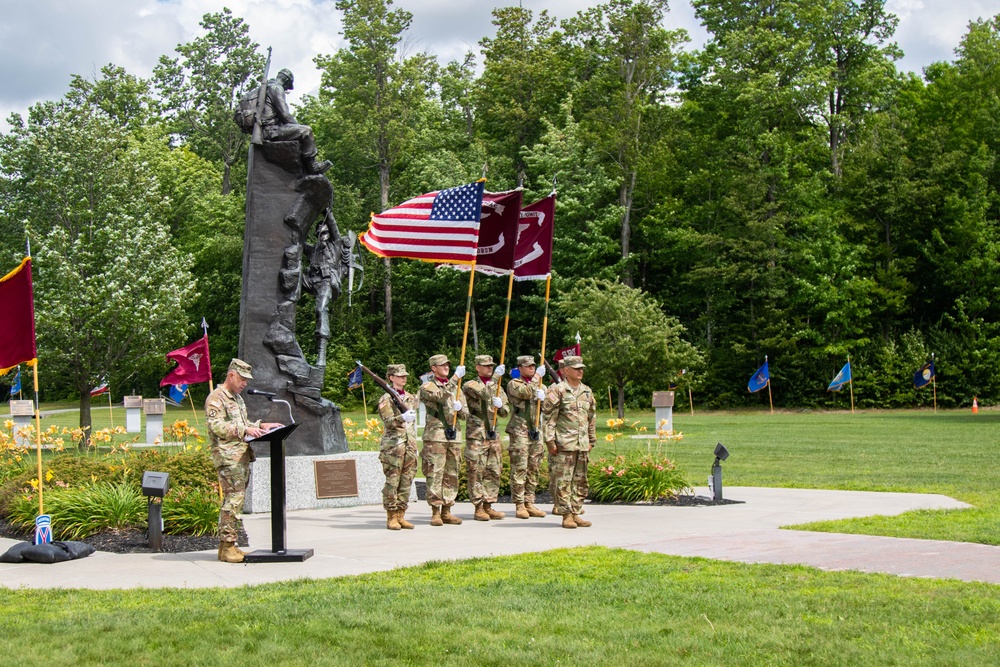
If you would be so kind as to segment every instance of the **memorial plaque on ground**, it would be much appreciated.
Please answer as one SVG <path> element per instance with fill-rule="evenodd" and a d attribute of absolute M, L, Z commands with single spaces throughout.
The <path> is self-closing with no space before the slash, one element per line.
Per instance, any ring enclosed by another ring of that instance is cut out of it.
<path fill-rule="evenodd" d="M 34 403 L 30 400 L 10 400 L 10 412 L 11 416 L 34 416 Z"/>
<path fill-rule="evenodd" d="M 140 395 L 134 395 L 132 396 L 124 396 L 124 408 L 143 408 L 143 397 Z"/>
<path fill-rule="evenodd" d="M 352 459 L 315 461 L 314 465 L 316 492 L 316 498 L 333 498 L 358 496 L 358 484 L 356 462 Z"/>

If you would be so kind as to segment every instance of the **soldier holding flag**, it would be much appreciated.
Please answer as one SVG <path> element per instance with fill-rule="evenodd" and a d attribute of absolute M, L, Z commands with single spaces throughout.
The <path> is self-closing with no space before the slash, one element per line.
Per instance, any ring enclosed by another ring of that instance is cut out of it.
<path fill-rule="evenodd" d="M 503 389 L 498 386 L 505 370 L 502 364 L 496 367 L 491 355 L 476 355 L 475 362 L 478 376 L 462 387 L 469 406 L 469 413 L 466 440 L 465 457 L 467 468 L 468 494 L 475 507 L 474 519 L 481 521 L 497 520 L 505 518 L 505 513 L 492 509 L 491 505 L 497 500 L 502 467 L 500 441 L 496 429 L 494 413 L 504 417 L 509 416 L 509 403 Z"/>
<path fill-rule="evenodd" d="M 506 430 L 510 438 L 509 448 L 511 467 L 511 496 L 516 508 L 515 517 L 522 519 L 547 516 L 545 512 L 535 507 L 534 503 L 540 463 L 544 450 L 538 431 L 534 427 L 535 408 L 546 396 L 540 384 L 545 371 L 544 367 L 536 369 L 533 355 L 524 355 L 517 358 L 519 376 L 508 383 L 507 390 L 513 413 Z"/>
<path fill-rule="evenodd" d="M 433 376 L 420 387 L 419 396 L 426 408 L 427 416 L 423 436 L 423 448 L 421 452 L 422 470 L 426 478 L 426 499 L 432 510 L 431 526 L 460 525 L 462 520 L 450 513 L 457 496 L 461 447 L 453 424 L 457 418 L 467 419 L 468 411 L 463 403 L 455 396 L 458 382 L 465 374 L 464 366 L 458 366 L 449 380 L 450 361 L 445 354 L 430 356 L 429 363 Z"/>

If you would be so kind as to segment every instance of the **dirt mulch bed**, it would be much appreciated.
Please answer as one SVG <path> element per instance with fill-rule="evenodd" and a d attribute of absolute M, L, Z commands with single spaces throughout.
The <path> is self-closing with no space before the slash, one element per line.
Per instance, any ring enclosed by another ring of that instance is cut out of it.
<path fill-rule="evenodd" d="M 77 540 L 94 546 L 96 550 L 120 554 L 131 553 L 179 553 L 214 550 L 220 545 L 216 536 L 163 535 L 163 548 L 159 551 L 155 551 L 147 546 L 146 530 L 137 529 L 124 529 L 105 531 Z M 4 520 L 0 518 L 0 537 L 30 542 L 34 536 L 30 533 L 25 533 L 17 530 Z M 239 545 L 248 547 L 248 537 L 241 527 Z"/>

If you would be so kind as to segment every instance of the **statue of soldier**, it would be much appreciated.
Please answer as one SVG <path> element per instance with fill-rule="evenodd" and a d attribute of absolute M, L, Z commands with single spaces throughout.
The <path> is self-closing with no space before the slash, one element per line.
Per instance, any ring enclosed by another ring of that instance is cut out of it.
<path fill-rule="evenodd" d="M 475 362 L 478 376 L 465 384 L 462 389 L 470 410 L 466 432 L 466 447 L 464 452 L 467 468 L 467 486 L 470 499 L 475 507 L 474 519 L 481 521 L 497 520 L 505 518 L 505 513 L 492 509 L 491 504 L 497 501 L 502 467 L 502 452 L 496 424 L 496 416 L 509 416 L 509 402 L 505 393 L 499 384 L 505 370 L 502 364 L 496 368 L 491 355 L 476 355 Z"/>
<path fill-rule="evenodd" d="M 540 384 L 544 373 L 544 367 L 538 368 L 532 355 L 517 356 L 519 376 L 509 382 L 506 389 L 512 409 L 512 415 L 506 429 L 510 439 L 509 449 L 511 470 L 511 496 L 516 508 L 515 517 L 522 519 L 533 517 L 543 517 L 547 514 L 534 505 L 540 462 L 545 449 L 538 432 L 535 428 L 537 412 L 546 395 Z"/>
<path fill-rule="evenodd" d="M 331 161 L 316 162 L 317 148 L 311 127 L 299 123 L 292 114 L 286 100 L 286 92 L 293 89 L 294 76 L 289 69 L 281 69 L 275 78 L 268 81 L 263 111 L 260 118 L 264 139 L 268 141 L 299 141 L 304 171 L 308 174 L 321 174 L 332 166 Z M 250 97 L 256 97 L 253 92 Z"/>
<path fill-rule="evenodd" d="M 422 471 L 426 479 L 426 499 L 432 510 L 431 526 L 460 525 L 462 520 L 450 512 L 457 496 L 459 478 L 459 459 L 461 455 L 461 444 L 452 425 L 458 419 L 468 418 L 468 411 L 463 401 L 456 397 L 457 382 L 465 375 L 465 367 L 460 365 L 455 370 L 455 374 L 449 379 L 450 362 L 445 354 L 430 356 L 429 363 L 433 376 L 420 387 L 419 396 L 426 409 L 426 422 L 422 437 L 423 441 L 421 456 Z"/>
<path fill-rule="evenodd" d="M 415 424 L 417 398 L 412 394 L 406 393 L 405 386 L 408 375 L 404 364 L 388 364 L 386 372 L 388 381 L 407 407 L 403 412 L 389 393 L 383 393 L 378 404 L 378 412 L 384 424 L 384 431 L 381 439 L 379 457 L 386 479 L 383 489 L 383 505 L 387 513 L 387 526 L 389 530 L 411 529 L 415 526 L 404 518 L 408 504 L 410 489 L 416 470 L 417 460 L 416 429 Z"/>
<path fill-rule="evenodd" d="M 350 257 L 350 239 L 341 236 L 330 209 L 326 209 L 324 216 L 317 226 L 317 239 L 315 245 L 306 244 L 305 248 L 309 255 L 309 268 L 303 276 L 302 283 L 306 291 L 315 295 L 316 327 L 316 335 L 318 346 L 317 366 L 326 366 L 326 348 L 330 336 L 329 317 L 329 309 L 330 303 L 340 297 L 342 290 L 342 279 L 349 267 Z"/>
<path fill-rule="evenodd" d="M 563 516 L 562 528 L 590 527 L 592 522 L 582 519 L 583 503 L 589 491 L 588 476 L 589 453 L 596 443 L 596 400 L 590 388 L 582 382 L 585 367 L 580 356 L 564 357 L 561 372 L 564 380 L 549 387 L 543 406 L 545 442 L 552 459 L 550 474 L 553 479 L 555 513 Z"/>
<path fill-rule="evenodd" d="M 238 563 L 244 560 L 245 553 L 236 546 L 239 538 L 239 528 L 249 474 L 249 465 L 254 458 L 252 449 L 245 439 L 258 437 L 266 432 L 283 425 L 276 423 L 262 423 L 249 420 L 245 404 L 240 394 L 252 378 L 250 365 L 239 359 L 233 359 L 228 367 L 226 379 L 207 397 L 205 405 L 210 454 L 216 468 L 223 498 L 219 519 L 219 542 L 218 559 L 223 562 Z"/>

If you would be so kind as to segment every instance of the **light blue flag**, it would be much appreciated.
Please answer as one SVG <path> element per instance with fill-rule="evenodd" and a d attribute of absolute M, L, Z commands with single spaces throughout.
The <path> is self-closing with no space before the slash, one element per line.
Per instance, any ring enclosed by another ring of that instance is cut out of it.
<path fill-rule="evenodd" d="M 20 393 L 22 389 L 21 382 L 21 371 L 19 366 L 18 371 L 16 375 L 10 388 L 10 396 L 12 397 L 16 394 Z"/>
<path fill-rule="evenodd" d="M 852 382 L 852 374 L 850 362 L 849 360 L 835 377 L 828 387 L 828 391 L 840 391 L 844 385 Z"/>
<path fill-rule="evenodd" d="M 766 361 L 756 372 L 751 378 L 748 383 L 748 390 L 752 393 L 759 391 L 768 386 L 769 380 L 769 371 L 768 362 Z"/>

